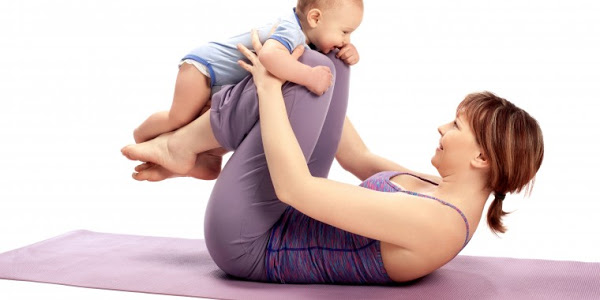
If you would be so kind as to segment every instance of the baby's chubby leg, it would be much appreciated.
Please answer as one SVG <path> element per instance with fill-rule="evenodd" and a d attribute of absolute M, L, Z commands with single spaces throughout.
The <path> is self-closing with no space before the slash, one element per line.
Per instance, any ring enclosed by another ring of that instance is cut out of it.
<path fill-rule="evenodd" d="M 196 118 L 209 99 L 211 94 L 210 79 L 203 74 L 194 66 L 190 64 L 184 63 L 180 66 L 176 81 L 172 106 L 169 111 L 158 112 L 152 115 L 142 123 L 139 127 L 134 130 L 134 139 L 136 143 L 145 142 L 163 133 L 169 132 L 185 125 Z"/>

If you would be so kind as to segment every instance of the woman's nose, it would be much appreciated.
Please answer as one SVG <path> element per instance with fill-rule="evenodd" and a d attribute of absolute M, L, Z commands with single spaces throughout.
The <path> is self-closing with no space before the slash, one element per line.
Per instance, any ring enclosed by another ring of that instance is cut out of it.
<path fill-rule="evenodd" d="M 453 123 L 451 121 L 450 123 L 444 124 L 439 126 L 438 128 L 438 132 L 443 136 L 450 126 L 452 126 Z"/>

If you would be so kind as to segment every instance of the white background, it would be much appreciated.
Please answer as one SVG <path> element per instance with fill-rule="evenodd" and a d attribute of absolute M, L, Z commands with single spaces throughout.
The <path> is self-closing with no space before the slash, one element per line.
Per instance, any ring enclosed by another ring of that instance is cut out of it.
<path fill-rule="evenodd" d="M 203 239 L 203 214 L 213 183 L 181 178 L 158 183 L 137 182 L 129 177 L 136 164 L 120 156 L 120 147 L 133 142 L 132 130 L 151 113 L 170 107 L 178 60 L 198 44 L 243 32 L 291 9 L 296 1 L 198 1 L 45 1 L 0 1 L 0 253 L 76 229 L 118 233 Z M 371 151 L 418 171 L 436 173 L 429 162 L 438 143 L 437 126 L 453 119 L 455 107 L 467 93 L 488 89 L 524 108 L 539 121 L 544 133 L 546 153 L 531 197 L 508 195 L 504 210 L 515 211 L 504 220 L 510 230 L 500 239 L 491 234 L 484 221 L 463 254 L 600 262 L 597 185 L 599 120 L 598 105 L 600 90 L 600 5 L 598 1 L 433 0 L 425 1 L 365 1 L 364 21 L 352 38 L 362 58 L 352 70 L 349 116 Z M 158 299 L 164 296 L 105 291 L 1 280 L 0 298 L 29 299 L 48 293 L 48 298 L 75 299 Z M 330 178 L 358 184 L 357 180 L 335 165 Z"/>

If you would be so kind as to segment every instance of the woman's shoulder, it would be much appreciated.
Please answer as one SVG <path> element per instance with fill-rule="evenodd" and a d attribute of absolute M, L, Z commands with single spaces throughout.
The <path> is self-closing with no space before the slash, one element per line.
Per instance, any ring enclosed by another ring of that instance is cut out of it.
<path fill-rule="evenodd" d="M 423 181 L 428 181 L 436 185 L 438 185 L 442 182 L 442 178 L 440 176 L 436 175 L 427 174 L 425 173 L 413 172 L 412 175 L 416 176 L 419 178 L 425 180 Z"/>
<path fill-rule="evenodd" d="M 394 182 L 403 185 L 403 183 L 410 183 L 411 186 L 415 185 L 419 187 L 422 186 L 439 185 L 442 181 L 441 177 L 424 173 L 417 172 L 410 170 L 406 169 L 399 171 L 390 171 L 382 172 L 389 176 L 389 179 Z M 407 176 L 400 176 L 402 175 L 409 175 Z"/>
<path fill-rule="evenodd" d="M 441 178 L 430 175 L 420 173 L 412 172 L 406 170 L 398 171 L 391 170 L 389 171 L 382 171 L 372 175 L 363 181 L 360 185 L 374 190 L 389 192 L 394 192 L 402 190 L 420 191 L 425 190 L 433 186 L 437 185 L 441 182 Z M 401 175 L 408 175 L 406 176 L 399 176 Z"/>

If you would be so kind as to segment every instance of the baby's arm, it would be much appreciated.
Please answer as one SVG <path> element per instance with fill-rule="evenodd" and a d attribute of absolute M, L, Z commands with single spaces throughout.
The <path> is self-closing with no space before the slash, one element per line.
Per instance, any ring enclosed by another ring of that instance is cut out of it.
<path fill-rule="evenodd" d="M 279 78 L 305 86 L 312 92 L 318 95 L 325 93 L 332 83 L 333 78 L 330 68 L 323 66 L 311 67 L 304 64 L 293 58 L 286 47 L 277 40 L 270 39 L 265 42 L 258 55 L 260 61 L 269 72 Z"/>

